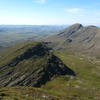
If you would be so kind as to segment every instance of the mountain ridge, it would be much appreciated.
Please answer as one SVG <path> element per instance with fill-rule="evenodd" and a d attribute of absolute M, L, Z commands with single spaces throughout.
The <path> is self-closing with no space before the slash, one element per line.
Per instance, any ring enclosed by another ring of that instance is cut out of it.
<path fill-rule="evenodd" d="M 6 56 L 3 56 L 0 60 L 0 87 L 3 86 L 32 86 L 39 87 L 44 84 L 48 81 L 50 81 L 52 77 L 56 77 L 60 75 L 73 75 L 74 77 L 75 73 L 72 70 L 63 64 L 61 60 L 52 53 L 50 53 L 49 48 L 44 45 L 46 44 L 42 43 L 27 42 L 25 43 L 20 44 L 20 46 L 18 45 L 8 49 L 4 54 Z M 13 51 L 9 51 L 10 50 L 11 50 Z M 9 54 L 7 53 L 9 52 Z"/>
<path fill-rule="evenodd" d="M 92 25 L 88 26 L 85 26 L 85 27 L 81 24 L 75 24 L 71 26 L 60 32 L 56 35 L 50 36 L 43 40 L 46 42 L 50 43 L 51 47 L 54 47 L 55 50 L 59 50 L 60 49 L 65 50 L 72 53 L 76 53 L 77 55 L 77 53 L 90 56 L 100 56 L 100 55 L 97 54 L 100 54 L 99 52 L 100 48 L 99 44 L 100 42 L 99 43 L 100 37 L 100 28 Z"/>

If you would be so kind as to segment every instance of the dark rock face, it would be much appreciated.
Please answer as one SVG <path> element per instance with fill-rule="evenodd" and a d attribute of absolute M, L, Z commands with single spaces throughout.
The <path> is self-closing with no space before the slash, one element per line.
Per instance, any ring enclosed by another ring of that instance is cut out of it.
<path fill-rule="evenodd" d="M 53 55 L 48 59 L 48 60 L 47 64 L 41 72 L 40 72 L 42 75 L 40 79 L 38 81 L 34 86 L 39 87 L 42 85 L 40 84 L 45 84 L 48 80 L 49 82 L 51 78 L 54 77 L 61 75 L 71 75 L 75 76 L 75 73 L 70 69 L 66 66 L 64 65 L 60 59 Z"/>
<path fill-rule="evenodd" d="M 37 44 L 37 45 L 33 47 L 28 49 L 23 53 L 21 55 L 17 56 L 9 62 L 4 64 L 3 66 L 0 66 L 0 84 L 1 88 L 3 86 L 32 86 L 39 87 L 44 84 L 48 81 L 50 81 L 52 77 L 56 77 L 56 76 L 68 74 L 66 75 L 73 75 L 74 77 L 75 73 L 73 71 L 63 64 L 61 60 L 57 57 L 51 53 L 49 52 L 49 48 L 48 48 L 42 44 Z M 15 53 L 14 51 L 13 53 Z"/>

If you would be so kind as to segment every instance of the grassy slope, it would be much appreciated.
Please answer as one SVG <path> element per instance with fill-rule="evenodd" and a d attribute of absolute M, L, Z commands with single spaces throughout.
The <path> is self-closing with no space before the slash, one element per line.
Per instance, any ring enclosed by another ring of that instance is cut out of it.
<path fill-rule="evenodd" d="M 14 59 L 14 58 L 19 57 L 20 57 L 20 55 L 24 53 L 28 50 L 29 50 L 30 47 L 30 49 L 33 48 L 39 44 L 40 44 L 42 43 L 31 41 L 26 41 L 28 42 L 23 42 L 19 44 L 15 45 L 12 47 L 7 49 L 2 52 L 0 52 L 0 58 L 1 56 L 0 61 L 0 66 L 2 66 L 2 65 L 7 63 Z M 30 60 L 32 60 L 31 58 Z M 44 46 L 44 48 L 45 48 L 45 47 Z M 37 57 L 36 56 L 36 58 L 37 58 Z M 41 60 L 41 57 L 40 58 Z M 39 58 L 38 57 L 38 59 L 39 59 Z M 39 61 L 38 60 L 38 62 L 39 62 Z"/>
<path fill-rule="evenodd" d="M 57 78 L 51 79 L 53 80 L 47 83 L 43 86 L 41 88 L 41 93 L 44 93 L 44 90 L 48 92 L 45 92 L 49 94 L 57 97 L 61 100 L 100 100 L 100 66 L 92 63 L 93 62 L 87 61 L 89 60 L 80 56 L 78 56 L 70 55 L 65 52 L 55 52 L 56 56 L 57 56 L 70 68 L 76 72 L 76 77 L 68 76 L 69 75 L 63 76 L 61 76 Z M 1 88 L 0 90 L 0 94 L 5 96 L 1 96 L 4 98 L 8 98 L 8 100 L 40 100 L 44 100 L 43 96 L 41 99 L 40 93 L 38 98 L 35 98 L 34 93 L 37 93 L 36 91 L 34 92 L 34 88 L 24 87 L 20 87 L 16 88 L 17 87 L 13 88 Z M 16 52 L 16 48 L 18 48 L 18 47 L 13 47 L 13 51 L 14 49 Z M 12 59 L 15 55 L 13 55 L 8 59 Z M 24 44 L 22 43 L 19 47 L 20 49 L 20 46 L 25 45 L 25 42 Z M 8 51 L 4 51 L 2 54 L 2 57 L 5 52 L 7 52 Z M 53 100 L 51 99 L 45 99 L 48 100 Z M 10 56 L 12 54 L 9 52 Z M 26 45 L 26 50 L 27 48 L 28 47 Z M 31 42 L 30 45 L 28 45 L 29 46 L 31 46 Z M 32 91 L 32 95 L 30 95 L 31 93 Z M 3 91 L 4 94 L 2 94 Z M 5 95 L 6 92 L 7 95 Z M 6 99 L 1 99 L 4 100 Z M 37 44 L 36 42 L 35 44 Z M 8 50 L 10 51 L 10 49 Z M 6 56 L 8 56 L 7 54 Z M 9 92 L 10 91 L 12 92 Z M 30 96 L 27 96 L 28 95 Z"/>
<path fill-rule="evenodd" d="M 18 55 L 20 55 L 19 52 L 16 52 L 16 54 L 15 55 L 12 55 L 13 52 L 18 51 L 18 49 L 21 50 L 20 53 L 22 53 L 25 52 L 25 50 L 27 50 L 29 47 L 34 46 L 39 43 L 38 42 L 25 42 L 15 45 L 12 48 L 9 48 L 3 51 L 3 52 L 0 52 L 0 56 L 3 57 L 5 56 L 6 58 L 9 57 L 9 61 Z M 7 54 L 6 56 L 5 54 Z M 2 60 L 1 58 L 0 60 Z M 21 49 L 22 49 L 22 50 Z M 5 59 L 5 58 L 4 58 Z"/>
<path fill-rule="evenodd" d="M 54 94 L 59 96 L 61 98 L 65 100 L 67 99 L 70 100 L 74 100 L 72 99 L 77 100 L 100 100 L 100 70 L 99 66 L 95 65 L 90 62 L 85 58 L 81 57 L 77 57 L 73 55 L 68 55 L 67 53 L 61 52 L 56 52 L 56 54 L 58 57 L 62 59 L 62 60 L 67 66 L 75 71 L 77 75 L 75 76 L 77 77 L 62 76 L 58 78 L 54 79 L 50 82 L 49 82 L 44 86 L 42 87 L 44 88 L 50 92 L 51 93 L 53 92 Z"/>
<path fill-rule="evenodd" d="M 52 96 L 45 91 L 41 90 L 42 89 L 38 89 L 31 87 L 9 87 L 5 88 L 0 88 L 0 100 L 58 100 L 57 97 L 53 96 Z"/>
<path fill-rule="evenodd" d="M 32 48 L 36 46 L 36 45 L 40 43 L 36 42 L 28 41 L 30 42 L 24 42 L 14 46 L 13 47 L 6 50 L 2 52 L 1 53 L 0 66 L 4 66 L 3 65 L 8 63 L 15 58 L 19 56 L 25 52 L 30 48 Z M 46 56 L 44 57 L 40 58 L 42 57 L 38 58 L 37 56 L 34 60 L 34 61 L 33 63 L 33 59 L 29 58 L 31 59 L 27 59 L 20 63 L 19 62 L 19 66 L 22 66 L 20 69 L 20 71 L 23 71 L 23 66 L 25 68 L 25 65 L 27 69 L 28 68 L 29 69 L 30 68 L 31 71 L 31 67 L 32 69 L 33 67 L 31 64 L 35 64 L 34 65 L 34 69 L 36 64 L 36 66 L 40 65 L 40 62 L 44 62 L 45 61 L 47 57 Z M 27 66 L 31 66 L 29 67 Z M 8 55 L 5 55 L 6 54 Z M 37 60 L 38 59 L 40 60 Z"/>

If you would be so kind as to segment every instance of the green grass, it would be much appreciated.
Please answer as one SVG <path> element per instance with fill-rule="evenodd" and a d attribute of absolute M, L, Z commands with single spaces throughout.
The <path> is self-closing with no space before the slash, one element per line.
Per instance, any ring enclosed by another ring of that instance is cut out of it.
<path fill-rule="evenodd" d="M 55 79 L 51 79 L 53 80 L 47 83 L 47 84 L 42 87 L 43 88 L 45 88 L 49 92 L 59 96 L 59 97 L 63 99 L 61 100 L 66 100 L 68 98 L 70 100 L 72 100 L 74 97 L 74 100 L 100 100 L 100 94 L 99 95 L 100 91 L 100 70 L 98 70 L 98 67 L 100 67 L 96 65 L 91 63 L 91 62 L 86 59 L 88 58 L 84 58 L 80 56 L 78 56 L 70 55 L 65 52 L 56 52 L 56 54 L 66 65 L 67 66 L 76 72 L 76 76 L 75 77 L 69 76 L 62 76 Z M 99 99 L 97 99 L 98 97 Z"/>
<path fill-rule="evenodd" d="M 0 88 L 0 100 L 57 100 L 57 97 L 52 96 L 47 93 L 47 92 L 37 88 L 38 89 L 31 87 L 7 87 L 5 88 Z"/>

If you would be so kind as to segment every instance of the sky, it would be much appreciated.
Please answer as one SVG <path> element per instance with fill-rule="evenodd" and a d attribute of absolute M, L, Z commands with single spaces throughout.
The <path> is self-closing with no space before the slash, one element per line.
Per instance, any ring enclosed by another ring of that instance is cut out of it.
<path fill-rule="evenodd" d="M 7 24 L 24 25 L 68 25 L 76 23 L 80 23 L 86 25 L 100 25 L 100 0 L 0 0 L 0 24 Z"/>

